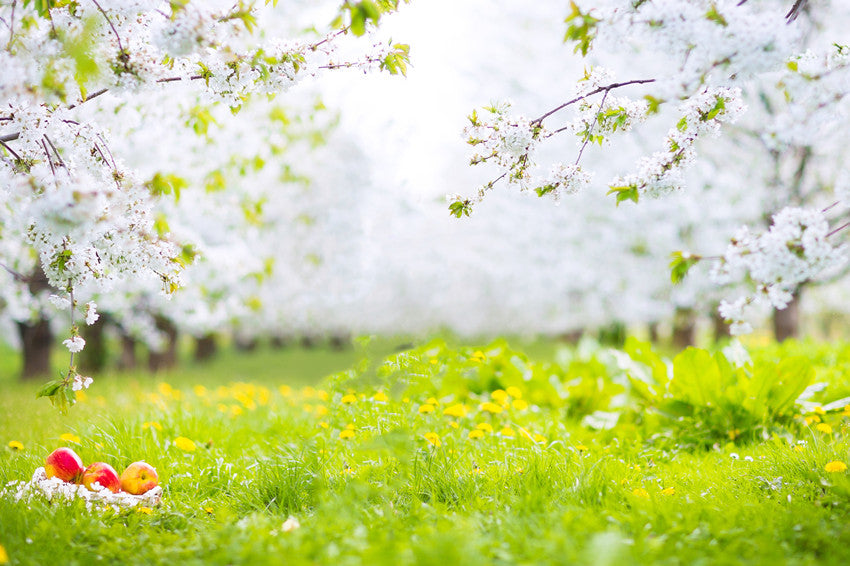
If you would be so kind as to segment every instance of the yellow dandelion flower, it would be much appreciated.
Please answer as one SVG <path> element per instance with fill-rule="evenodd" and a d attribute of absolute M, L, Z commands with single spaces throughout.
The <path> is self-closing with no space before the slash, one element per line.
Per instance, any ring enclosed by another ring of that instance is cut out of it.
<path fill-rule="evenodd" d="M 180 450 L 188 452 L 192 452 L 196 450 L 196 446 L 194 442 L 188 438 L 180 436 L 182 437 L 177 437 L 174 441 L 174 445 Z"/>
<path fill-rule="evenodd" d="M 507 401 L 508 395 L 506 391 L 502 389 L 499 389 L 492 391 L 490 395 L 492 399 L 498 403 L 503 404 Z"/>
<path fill-rule="evenodd" d="M 142 507 L 138 507 L 136 511 L 141 514 L 152 515 L 152 509 L 148 507 L 140 506 Z"/>
<path fill-rule="evenodd" d="M 229 407 L 225 404 L 221 403 L 217 403 L 217 410 L 220 412 L 225 413 L 229 411 Z"/>
<path fill-rule="evenodd" d="M 16 451 L 22 451 L 24 450 L 24 446 L 21 442 L 14 440 L 13 440 L 8 443 L 8 446 L 11 450 Z"/>
<path fill-rule="evenodd" d="M 278 389 L 281 395 L 285 397 L 288 397 L 292 395 L 292 387 L 288 385 L 281 385 Z"/>
<path fill-rule="evenodd" d="M 663 495 L 675 495 L 676 491 L 675 492 L 675 487 L 669 487 L 662 489 L 660 493 Z"/>
<path fill-rule="evenodd" d="M 434 432 L 425 433 L 424 438 L 431 444 L 436 447 L 441 447 L 441 440 L 439 436 Z"/>
<path fill-rule="evenodd" d="M 214 509 L 211 507 L 204 507 L 203 509 L 206 513 L 210 515 L 214 514 Z"/>
<path fill-rule="evenodd" d="M 523 474 L 524 473 L 524 469 L 521 467 L 517 467 L 515 471 L 519 474 Z"/>
<path fill-rule="evenodd" d="M 9 557 L 5 549 L 1 544 L 0 547 L 0 564 L 8 564 L 10 561 Z"/>
<path fill-rule="evenodd" d="M 478 439 L 483 438 L 485 434 L 483 430 L 477 429 L 473 429 L 475 430 L 470 431 L 468 435 L 469 440 L 470 439 Z"/>
<path fill-rule="evenodd" d="M 356 430 L 356 426 L 352 423 L 348 423 L 345 428 L 349 430 Z"/>
<path fill-rule="evenodd" d="M 461 403 L 457 403 L 448 407 L 443 411 L 443 415 L 449 416 L 457 418 L 461 418 L 465 416 L 468 412 L 468 408 L 465 404 Z"/>
<path fill-rule="evenodd" d="M 386 403 L 389 399 L 387 395 L 382 391 L 378 391 L 373 397 L 374 401 L 382 403 Z"/>
<path fill-rule="evenodd" d="M 353 438 L 355 436 L 355 432 L 353 430 L 349 429 L 342 429 L 339 434 L 339 438 L 345 440 Z"/>
<path fill-rule="evenodd" d="M 486 402 L 479 405 L 479 409 L 483 411 L 488 412 L 495 414 L 501 413 L 504 409 L 499 405 L 492 402 Z"/>
<path fill-rule="evenodd" d="M 493 431 L 493 427 L 488 423 L 480 423 L 476 425 L 476 429 L 481 430 L 488 433 L 492 433 Z"/>
<path fill-rule="evenodd" d="M 580 452 L 584 452 L 588 450 L 588 447 L 582 444 L 578 444 L 574 447 Z"/>
<path fill-rule="evenodd" d="M 76 394 L 76 401 L 80 403 L 84 403 L 88 400 L 88 396 L 85 390 L 80 389 L 82 390 L 77 391 Z"/>
<path fill-rule="evenodd" d="M 329 428 L 329 424 L 326 422 L 323 421 L 319 423 L 318 426 L 322 428 L 327 429 Z"/>
<path fill-rule="evenodd" d="M 511 404 L 511 405 L 515 410 L 519 411 L 523 411 L 527 409 L 528 408 L 528 404 L 525 400 L 521 399 L 515 399 Z"/>
<path fill-rule="evenodd" d="M 821 422 L 821 418 L 817 415 L 812 415 L 805 417 L 805 421 L 806 425 L 810 425 L 813 423 L 819 423 Z"/>
<path fill-rule="evenodd" d="M 818 414 L 819 415 L 825 415 L 826 413 L 825 409 L 822 406 L 818 406 L 814 408 L 814 413 Z"/>
<path fill-rule="evenodd" d="M 738 429 L 735 429 L 728 431 L 727 436 L 728 434 L 729 439 L 733 441 L 737 439 L 740 435 L 740 430 Z"/>
<path fill-rule="evenodd" d="M 513 438 L 515 435 L 515 431 L 509 427 L 505 426 L 499 431 L 502 436 L 504 437 Z"/>
<path fill-rule="evenodd" d="M 316 396 L 317 395 L 317 391 L 314 387 L 310 386 L 304 386 L 301 391 L 302 395 L 306 398 L 311 398 Z"/>
<path fill-rule="evenodd" d="M 206 387 L 202 385 L 198 384 L 198 385 L 193 386 L 193 390 L 194 394 L 198 397 L 204 397 L 207 395 L 208 391 Z"/>
<path fill-rule="evenodd" d="M 485 361 L 486 361 L 486 355 L 482 352 L 480 350 L 476 350 L 470 357 L 470 360 L 473 361 L 481 363 Z"/>
<path fill-rule="evenodd" d="M 147 421 L 142 424 L 143 431 L 144 430 L 151 428 L 153 428 L 159 431 L 163 430 L 162 429 L 162 425 L 159 423 L 155 421 Z"/>
<path fill-rule="evenodd" d="M 158 389 L 163 396 L 170 396 L 174 391 L 173 387 L 169 383 L 165 382 L 161 382 L 158 386 Z"/>
<path fill-rule="evenodd" d="M 805 450 L 805 446 L 800 444 L 798 444 L 794 446 L 793 449 L 798 452 L 802 452 Z"/>
<path fill-rule="evenodd" d="M 327 415 L 329 411 L 325 405 L 316 405 L 315 408 L 315 412 L 316 416 L 320 416 L 319 417 Z"/>
<path fill-rule="evenodd" d="M 457 429 L 459 428 L 459 424 L 455 421 L 451 421 L 447 424 L 452 428 Z"/>
<path fill-rule="evenodd" d="M 634 496 L 646 499 L 649 499 L 649 493 L 643 488 L 636 488 L 631 491 Z"/>
<path fill-rule="evenodd" d="M 521 390 L 515 386 L 510 386 L 505 389 L 507 394 L 514 399 L 521 399 L 523 395 Z"/>
<path fill-rule="evenodd" d="M 831 473 L 836 473 L 843 472 L 847 470 L 847 466 L 844 462 L 840 461 L 832 461 L 827 463 L 824 468 L 826 472 Z"/>
<path fill-rule="evenodd" d="M 547 439 L 543 435 L 539 434 L 534 434 L 533 437 L 534 442 L 540 443 L 544 443 Z"/>
<path fill-rule="evenodd" d="M 64 442 L 69 442 L 79 444 L 80 442 L 80 436 L 70 433 L 64 433 L 60 436 L 60 440 Z"/>
<path fill-rule="evenodd" d="M 326 402 L 329 398 L 329 394 L 327 391 L 323 390 L 317 390 L 316 394 L 319 399 L 324 402 Z"/>
<path fill-rule="evenodd" d="M 232 417 L 236 417 L 241 415 L 242 413 L 243 415 L 243 410 L 241 406 L 235 404 L 230 406 L 230 413 Z"/>
<path fill-rule="evenodd" d="M 438 360 L 436 359 L 431 359 L 430 362 L 431 365 L 436 365 L 438 364 Z"/>
<path fill-rule="evenodd" d="M 425 402 L 426 404 L 430 404 L 435 406 L 439 405 L 439 404 L 438 400 L 434 397 L 429 397 Z"/>
<path fill-rule="evenodd" d="M 404 401 L 402 402 L 406 404 L 410 402 L 410 398 L 409 397 L 405 397 L 401 400 Z"/>
<path fill-rule="evenodd" d="M 421 405 L 420 404 L 418 411 L 418 412 L 423 414 L 432 413 L 435 411 L 435 406 L 429 403 L 425 403 Z"/>
<path fill-rule="evenodd" d="M 344 395 L 341 399 L 342 404 L 352 404 L 357 402 L 357 398 L 356 395 L 352 394 L 346 394 L 348 395 Z"/>
<path fill-rule="evenodd" d="M 831 426 L 828 424 L 824 423 L 820 423 L 816 425 L 815 429 L 823 433 L 828 434 L 832 434 L 833 430 Z"/>
<path fill-rule="evenodd" d="M 309 413 L 313 411 L 313 405 L 308 403 L 306 403 L 302 405 L 302 408 L 303 412 Z"/>

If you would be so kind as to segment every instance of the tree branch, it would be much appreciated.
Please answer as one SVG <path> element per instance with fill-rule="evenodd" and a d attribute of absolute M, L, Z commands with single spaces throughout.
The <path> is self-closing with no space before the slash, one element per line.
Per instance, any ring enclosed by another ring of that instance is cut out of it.
<path fill-rule="evenodd" d="M 656 82 L 656 79 L 638 79 L 617 83 L 613 83 L 609 85 L 598 88 L 584 95 L 577 97 L 554 108 L 531 122 L 533 124 L 542 124 L 543 120 L 563 109 L 575 103 L 601 92 L 608 92 L 615 89 L 635 84 L 646 84 Z"/>

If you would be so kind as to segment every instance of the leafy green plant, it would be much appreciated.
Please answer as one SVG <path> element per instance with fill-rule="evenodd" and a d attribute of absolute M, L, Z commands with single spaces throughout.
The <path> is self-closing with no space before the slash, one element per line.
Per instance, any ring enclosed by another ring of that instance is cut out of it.
<path fill-rule="evenodd" d="M 759 435 L 766 438 L 780 427 L 791 424 L 798 398 L 812 381 L 814 372 L 809 361 L 801 357 L 787 357 L 778 362 L 763 360 L 741 366 L 734 365 L 720 352 L 712 353 L 704 349 L 688 348 L 674 358 L 671 365 L 655 354 L 647 344 L 630 339 L 624 350 L 632 360 L 644 366 L 644 372 L 627 367 L 627 374 L 632 387 L 632 392 L 642 405 L 678 423 L 679 432 L 687 439 L 707 445 L 722 440 L 753 439 Z"/>

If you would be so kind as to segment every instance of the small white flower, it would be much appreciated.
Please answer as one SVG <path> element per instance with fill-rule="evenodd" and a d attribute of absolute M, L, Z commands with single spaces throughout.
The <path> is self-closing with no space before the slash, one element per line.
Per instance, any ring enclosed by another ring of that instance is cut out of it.
<path fill-rule="evenodd" d="M 75 375 L 72 385 L 72 389 L 75 391 L 79 391 L 84 389 L 88 389 L 91 384 L 92 384 L 93 380 L 91 377 L 87 377 L 79 375 Z"/>
<path fill-rule="evenodd" d="M 66 310 L 71 307 L 71 302 L 66 298 L 53 294 L 48 297 L 49 302 L 55 307 L 60 310 Z"/>
<path fill-rule="evenodd" d="M 98 320 L 100 316 L 97 312 L 97 304 L 94 302 L 87 302 L 86 305 L 85 316 L 85 320 L 87 325 L 92 325 Z"/>
<path fill-rule="evenodd" d="M 76 353 L 82 351 L 85 345 L 85 341 L 82 337 L 78 336 L 73 336 L 72 338 L 64 340 L 63 343 L 68 349 L 72 353 Z"/>
<path fill-rule="evenodd" d="M 735 460 L 737 460 L 739 459 L 739 455 L 736 453 L 730 453 L 729 457 Z"/>

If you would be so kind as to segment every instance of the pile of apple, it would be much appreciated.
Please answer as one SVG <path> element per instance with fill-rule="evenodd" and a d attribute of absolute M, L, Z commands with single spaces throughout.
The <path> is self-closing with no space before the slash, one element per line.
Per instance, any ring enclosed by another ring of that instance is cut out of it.
<path fill-rule="evenodd" d="M 134 495 L 143 495 L 158 485 L 158 477 L 156 471 L 153 467 L 142 461 L 135 462 L 129 465 L 119 477 L 113 467 L 103 462 L 96 462 L 87 467 L 83 467 L 83 462 L 77 454 L 69 448 L 63 447 L 52 452 L 46 459 L 44 468 L 47 478 L 58 478 L 66 482 L 77 484 L 81 484 L 90 490 L 95 491 L 94 484 L 96 483 L 114 493 L 121 491 Z"/>

